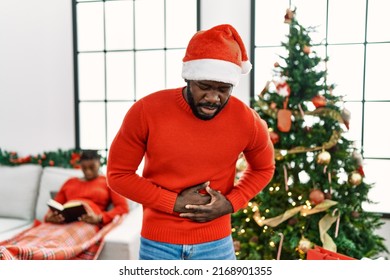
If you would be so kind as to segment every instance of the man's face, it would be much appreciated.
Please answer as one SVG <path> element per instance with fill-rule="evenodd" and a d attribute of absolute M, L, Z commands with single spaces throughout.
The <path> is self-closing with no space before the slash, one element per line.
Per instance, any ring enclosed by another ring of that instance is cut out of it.
<path fill-rule="evenodd" d="M 89 159 L 91 160 L 82 160 L 80 163 L 81 168 L 84 174 L 86 180 L 91 180 L 97 178 L 99 175 L 100 164 L 99 160 L 93 159 Z"/>
<path fill-rule="evenodd" d="M 224 83 L 220 82 L 210 81 L 189 81 L 187 84 L 186 95 L 185 97 L 195 116 L 203 120 L 209 120 L 215 117 L 222 109 L 227 103 L 231 94 L 233 87 L 231 84 Z"/>

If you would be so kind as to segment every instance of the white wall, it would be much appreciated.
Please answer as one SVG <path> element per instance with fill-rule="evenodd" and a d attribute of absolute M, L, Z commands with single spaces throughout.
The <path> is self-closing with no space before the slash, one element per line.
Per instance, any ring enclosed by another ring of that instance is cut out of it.
<path fill-rule="evenodd" d="M 248 57 L 250 54 L 250 0 L 201 0 L 201 29 L 208 29 L 216 25 L 223 24 L 231 24 L 238 32 L 241 36 L 244 43 L 247 49 Z M 233 95 L 239 98 L 246 103 L 249 104 L 250 88 L 250 74 L 243 76 L 238 86 L 234 90 Z M 250 57 L 249 58 L 253 65 L 253 62 Z"/>
<path fill-rule="evenodd" d="M 0 0 L 0 7 L 0 144 L 0 148 L 9 151 L 17 151 L 20 155 L 27 154 L 34 154 L 49 150 L 73 148 L 75 144 L 73 68 L 72 21 L 71 0 L 16 0 L 8 1 Z"/>

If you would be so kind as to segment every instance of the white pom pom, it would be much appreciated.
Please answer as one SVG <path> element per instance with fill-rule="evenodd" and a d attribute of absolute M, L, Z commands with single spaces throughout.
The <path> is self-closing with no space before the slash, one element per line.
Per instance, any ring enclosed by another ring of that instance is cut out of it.
<path fill-rule="evenodd" d="M 252 68 L 252 64 L 248 61 L 243 61 L 241 64 L 241 73 L 244 74 L 248 74 Z"/>

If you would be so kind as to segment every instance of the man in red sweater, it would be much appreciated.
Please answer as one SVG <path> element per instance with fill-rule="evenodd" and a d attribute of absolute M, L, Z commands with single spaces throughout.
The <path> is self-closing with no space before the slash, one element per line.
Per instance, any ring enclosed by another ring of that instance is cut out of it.
<path fill-rule="evenodd" d="M 111 188 L 122 195 L 143 205 L 143 225 L 141 233 L 140 259 L 236 259 L 231 234 L 231 218 L 230 214 L 246 206 L 247 202 L 265 187 L 272 178 L 274 171 L 274 152 L 266 124 L 255 111 L 231 94 L 242 74 L 250 73 L 251 66 L 243 43 L 238 33 L 232 26 L 226 24 L 214 27 L 208 30 L 197 32 L 189 42 L 183 62 L 182 76 L 188 85 L 181 88 L 164 90 L 151 94 L 137 101 L 129 110 L 110 148 L 108 159 L 107 174 L 108 183 Z M 236 161 L 242 152 L 245 156 L 249 167 L 235 184 Z M 142 176 L 135 173 L 144 157 L 145 163 Z"/>

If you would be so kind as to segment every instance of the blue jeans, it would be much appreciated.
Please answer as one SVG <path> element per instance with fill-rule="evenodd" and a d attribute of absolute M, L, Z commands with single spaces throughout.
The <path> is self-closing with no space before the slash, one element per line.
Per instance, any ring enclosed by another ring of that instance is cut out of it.
<path fill-rule="evenodd" d="M 140 252 L 139 259 L 142 260 L 236 260 L 232 237 L 228 235 L 228 237 L 218 240 L 204 243 L 187 245 L 180 245 L 154 241 L 141 237 Z"/>

